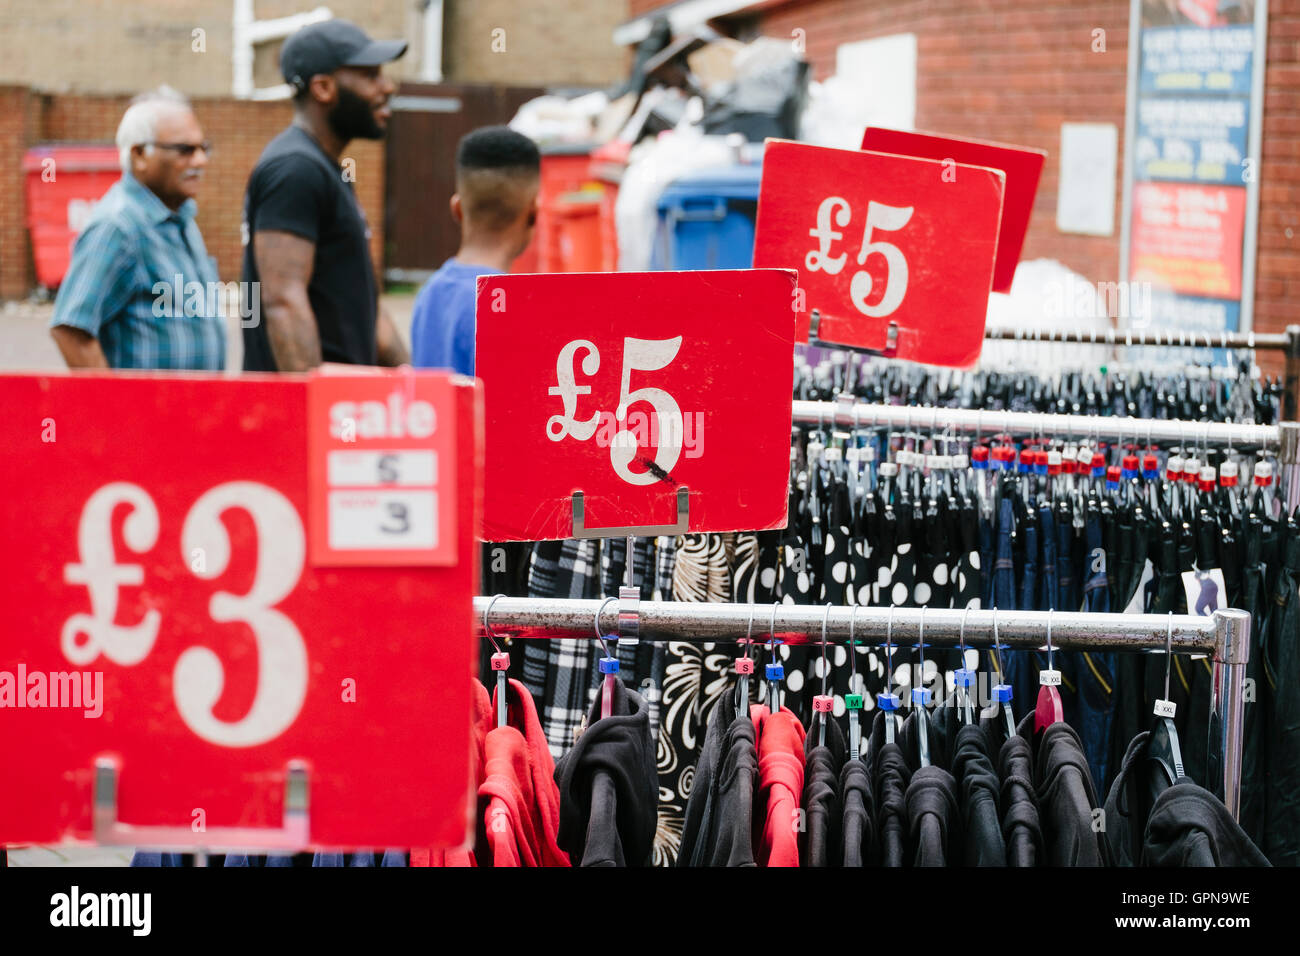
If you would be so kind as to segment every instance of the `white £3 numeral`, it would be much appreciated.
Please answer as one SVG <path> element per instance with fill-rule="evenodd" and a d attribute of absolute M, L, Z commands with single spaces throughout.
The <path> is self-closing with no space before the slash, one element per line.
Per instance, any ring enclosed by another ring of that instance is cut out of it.
<path fill-rule="evenodd" d="M 191 647 L 181 654 L 174 669 L 174 693 L 179 714 L 200 738 L 227 747 L 249 747 L 270 741 L 287 729 L 298 715 L 306 696 L 308 664 L 304 641 L 294 622 L 273 607 L 290 594 L 298 581 L 305 561 L 305 541 L 299 515 L 287 498 L 270 487 L 252 482 L 231 482 L 211 488 L 195 504 L 186 517 L 181 537 L 182 556 L 201 548 L 208 557 L 204 569 L 195 573 L 203 579 L 215 579 L 228 568 L 231 542 L 220 515 L 235 507 L 249 513 L 257 532 L 258 552 L 253 584 L 244 596 L 218 590 L 210 599 L 209 612 L 213 622 L 242 621 L 252 629 L 257 644 L 258 684 L 250 711 L 237 722 L 217 720 L 212 711 L 222 692 L 225 676 L 221 662 L 209 648 Z"/>

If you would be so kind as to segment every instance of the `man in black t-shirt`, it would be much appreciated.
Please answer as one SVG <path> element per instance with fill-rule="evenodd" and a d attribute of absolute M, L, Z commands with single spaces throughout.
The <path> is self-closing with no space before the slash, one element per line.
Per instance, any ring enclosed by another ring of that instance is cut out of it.
<path fill-rule="evenodd" d="M 280 58 L 282 74 L 295 91 L 293 123 L 268 144 L 249 178 L 244 207 L 243 289 L 246 297 L 261 297 L 249 314 L 261 318 L 244 329 L 245 371 L 304 371 L 325 362 L 393 366 L 409 362 L 409 355 L 389 316 L 378 306 L 378 288 L 369 249 L 369 228 L 340 157 L 347 143 L 355 138 L 382 139 L 391 111 L 387 103 L 396 86 L 381 74 L 381 65 L 401 57 L 407 48 L 403 41 L 374 41 L 351 22 L 332 20 L 303 28 L 286 40 Z"/>

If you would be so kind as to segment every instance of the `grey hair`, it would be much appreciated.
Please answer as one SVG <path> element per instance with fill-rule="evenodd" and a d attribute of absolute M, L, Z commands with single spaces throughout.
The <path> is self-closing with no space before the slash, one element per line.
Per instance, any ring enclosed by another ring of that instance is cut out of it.
<path fill-rule="evenodd" d="M 158 116 L 167 109 L 190 109 L 190 102 L 185 96 L 170 86 L 163 85 L 134 97 L 123 116 L 116 133 L 116 145 L 119 151 L 120 166 L 124 172 L 130 170 L 131 151 L 134 146 L 151 143 L 155 136 Z"/>

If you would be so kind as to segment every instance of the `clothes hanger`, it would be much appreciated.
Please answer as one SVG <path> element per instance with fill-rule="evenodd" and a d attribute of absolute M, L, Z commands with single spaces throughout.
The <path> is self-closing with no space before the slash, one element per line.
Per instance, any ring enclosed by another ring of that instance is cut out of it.
<path fill-rule="evenodd" d="M 1173 613 L 1170 611 L 1167 625 L 1166 664 L 1164 698 L 1155 701 L 1153 712 L 1156 717 L 1148 744 L 1149 777 L 1148 784 L 1153 798 L 1185 775 L 1178 732 L 1173 720 L 1177 707 L 1169 697 L 1170 671 L 1172 656 L 1172 635 Z"/>
<path fill-rule="evenodd" d="M 877 703 L 884 716 L 885 742 L 889 744 L 895 742 L 896 718 L 896 712 L 901 704 L 898 696 L 891 691 L 893 680 L 892 656 L 893 652 L 892 639 L 892 631 L 895 607 L 891 604 L 887 622 L 886 653 L 886 671 L 884 692 L 877 694 Z"/>
<path fill-rule="evenodd" d="M 849 729 L 850 759 L 859 759 L 861 738 L 860 715 L 863 705 L 863 695 L 853 692 L 857 684 L 856 663 L 856 613 L 860 606 L 855 604 L 851 610 L 849 645 L 848 651 L 851 668 L 851 675 L 848 687 L 849 691 L 845 696 L 845 703 L 848 713 Z"/>
<path fill-rule="evenodd" d="M 779 712 L 781 708 L 781 689 L 780 684 L 784 677 L 784 667 L 777 659 L 777 641 L 775 637 L 775 618 L 780 602 L 774 602 L 770 630 L 769 661 L 765 669 L 765 676 L 767 684 L 766 702 L 770 713 L 774 714 Z"/>
<path fill-rule="evenodd" d="M 1042 732 L 1048 725 L 1064 721 L 1063 706 L 1058 688 L 1061 682 L 1061 672 L 1052 668 L 1053 648 L 1051 640 L 1052 616 L 1053 612 L 1050 608 L 1047 613 L 1047 640 L 1048 668 L 1039 672 L 1040 687 L 1035 712 L 1035 733 Z"/>
<path fill-rule="evenodd" d="M 911 698 L 913 707 L 920 707 L 916 711 L 918 733 L 917 737 L 919 766 L 926 767 L 931 766 L 928 736 L 928 709 L 930 696 L 929 692 L 924 686 L 911 688 Z M 921 606 L 918 627 L 919 679 L 923 686 L 925 679 L 924 640 L 924 620 L 926 608 Z"/>
<path fill-rule="evenodd" d="M 829 670 L 826 656 L 828 620 L 833 604 L 827 603 L 822 626 L 821 654 L 822 672 L 822 693 L 813 697 L 813 705 L 814 713 L 820 713 L 822 717 L 819 721 L 818 746 L 825 746 L 826 730 L 826 724 L 830 720 L 833 707 L 833 697 L 827 695 Z"/>
<path fill-rule="evenodd" d="M 964 611 L 959 632 L 959 650 L 961 657 L 961 667 L 954 672 L 954 683 L 957 695 L 958 709 L 958 720 L 960 725 L 965 725 L 973 723 L 973 716 L 969 693 L 969 689 L 975 681 L 975 672 L 968 667 L 964 637 L 967 617 L 970 609 L 969 604 Z"/>
<path fill-rule="evenodd" d="M 485 633 L 494 648 L 494 652 L 491 656 L 491 669 L 496 673 L 497 727 L 505 727 L 507 723 L 507 673 L 510 661 L 508 652 L 503 651 L 498 642 L 496 636 L 489 623 L 489 618 L 492 608 L 496 601 L 506 595 L 499 593 L 493 596 L 483 614 L 483 625 Z"/>
<path fill-rule="evenodd" d="M 600 629 L 600 617 L 606 607 L 611 603 L 617 602 L 618 598 L 610 597 L 604 600 L 595 614 L 594 623 L 595 634 L 602 647 L 604 655 L 598 662 L 599 670 L 603 677 L 601 697 L 601 717 L 606 718 L 612 716 L 616 689 L 615 684 L 618 679 L 619 665 L 618 661 L 610 652 L 605 638 Z"/>
<path fill-rule="evenodd" d="M 754 661 L 750 654 L 752 646 L 752 631 L 755 606 L 751 605 L 743 654 L 735 659 L 734 665 L 735 671 L 738 676 L 737 685 L 737 715 L 747 714 L 749 709 L 749 680 L 754 670 Z"/>

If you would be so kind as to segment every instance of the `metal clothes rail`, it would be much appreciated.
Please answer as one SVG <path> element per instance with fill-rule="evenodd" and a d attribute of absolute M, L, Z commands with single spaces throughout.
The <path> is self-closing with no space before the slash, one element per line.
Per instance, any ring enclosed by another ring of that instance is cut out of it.
<path fill-rule="evenodd" d="M 1290 422 L 1297 418 L 1297 398 L 1300 393 L 1300 325 L 1288 325 L 1282 333 L 1226 332 L 1221 333 L 1154 330 L 1107 329 L 1099 335 L 1097 330 L 1033 329 L 986 329 L 985 338 L 989 340 L 1010 340 L 1018 342 L 1070 343 L 1114 346 L 1197 347 L 1255 350 L 1275 350 L 1284 352 L 1285 360 L 1284 384 L 1285 393 L 1283 417 Z"/>
<path fill-rule="evenodd" d="M 1275 449 L 1282 469 L 1279 484 L 1292 507 L 1300 503 L 1300 422 L 1285 422 L 1274 426 L 1150 419 L 1115 416 L 1090 416 L 919 406 L 898 406 L 855 402 L 850 395 L 831 401 L 792 401 L 792 420 L 797 423 L 857 427 L 919 428 L 969 435 L 1009 434 L 1023 436 L 1044 435 L 1057 438 L 1090 438 L 1095 440 L 1169 443 Z"/>
<path fill-rule="evenodd" d="M 813 643 L 855 641 L 881 646 L 888 639 L 900 646 L 916 645 L 923 625 L 925 646 L 990 648 L 996 640 L 1004 648 L 1032 650 L 1042 648 L 1050 619 L 1052 647 L 1067 650 L 1170 651 L 1211 657 L 1213 677 L 1209 717 L 1210 735 L 1207 787 L 1221 796 L 1234 818 L 1239 815 L 1246 670 L 1249 654 L 1251 619 L 1247 612 L 1235 609 L 1218 610 L 1212 617 L 1015 611 L 838 607 L 639 601 L 633 588 L 619 598 L 584 600 L 496 597 L 474 598 L 475 620 L 495 631 L 516 629 L 523 638 L 595 638 L 596 631 L 610 639 L 676 640 L 695 643 L 777 639 Z"/>

